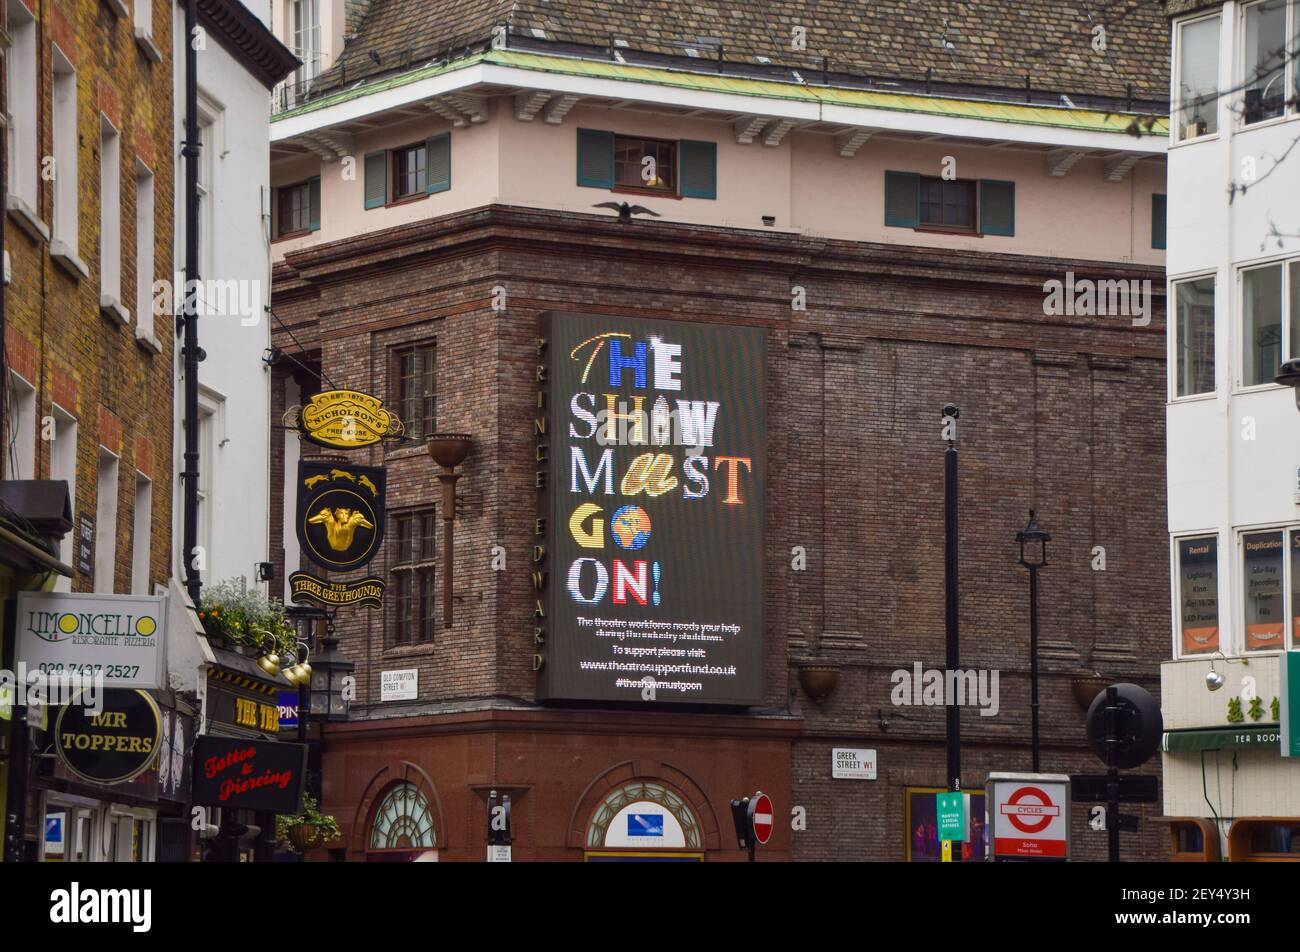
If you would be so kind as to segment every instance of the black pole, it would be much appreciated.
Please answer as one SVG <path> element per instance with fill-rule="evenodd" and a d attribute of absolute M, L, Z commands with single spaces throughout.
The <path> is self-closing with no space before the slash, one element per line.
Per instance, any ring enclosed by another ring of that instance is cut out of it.
<path fill-rule="evenodd" d="M 1040 772 L 1039 696 L 1038 647 L 1038 566 L 1030 564 L 1029 569 L 1030 599 L 1030 650 L 1031 672 L 1031 727 L 1032 769 L 1034 773 Z"/>
<path fill-rule="evenodd" d="M 183 553 L 186 590 L 195 606 L 200 604 L 201 579 L 196 560 L 197 536 L 199 458 L 198 435 L 198 350 L 197 295 L 199 240 L 198 164 L 200 149 L 197 115 L 197 53 L 194 40 L 197 28 L 196 0 L 185 0 L 186 71 L 185 138 L 181 153 L 185 159 L 185 185 L 186 189 L 184 323 L 183 363 L 184 371 L 184 453 L 181 477 L 184 491 L 183 508 Z"/>
<path fill-rule="evenodd" d="M 955 431 L 958 409 L 950 404 L 943 408 L 947 426 L 953 428 L 944 453 L 945 537 L 945 620 L 946 666 L 949 673 L 959 670 L 958 573 L 958 528 L 957 469 L 958 457 Z M 960 791 L 960 708 L 951 697 L 946 706 L 946 730 L 948 786 L 951 791 Z"/>
<path fill-rule="evenodd" d="M 1107 781 L 1107 810 L 1108 862 L 1118 863 L 1120 858 L 1119 845 L 1119 776 L 1115 761 L 1115 749 L 1118 743 L 1116 732 L 1116 715 L 1119 699 L 1117 687 L 1113 685 L 1106 688 L 1105 722 Z"/>

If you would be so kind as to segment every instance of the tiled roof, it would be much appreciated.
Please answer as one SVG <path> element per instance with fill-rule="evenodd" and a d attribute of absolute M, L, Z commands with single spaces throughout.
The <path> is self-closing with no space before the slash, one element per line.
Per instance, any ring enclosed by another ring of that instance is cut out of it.
<path fill-rule="evenodd" d="M 1025 86 L 1070 94 L 1127 97 L 1159 102 L 1168 100 L 1168 26 L 1164 6 L 1157 0 L 743 0 L 706 0 L 694 3 L 666 0 L 373 0 L 355 38 L 347 44 L 340 60 L 319 82 L 325 89 L 370 76 L 423 65 L 431 59 L 490 42 L 495 26 L 508 25 L 510 47 L 545 45 L 570 52 L 603 55 L 611 45 L 631 58 L 647 54 L 691 62 L 781 66 L 819 73 L 824 59 L 833 74 L 1015 89 Z M 804 49 L 795 49 L 796 26 L 804 29 Z M 1104 28 L 1104 50 L 1098 50 L 1100 35 L 1096 27 Z"/>

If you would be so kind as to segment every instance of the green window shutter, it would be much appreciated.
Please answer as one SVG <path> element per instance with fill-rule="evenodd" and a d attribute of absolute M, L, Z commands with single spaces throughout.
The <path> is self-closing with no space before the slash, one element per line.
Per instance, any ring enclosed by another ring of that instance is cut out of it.
<path fill-rule="evenodd" d="M 885 171 L 885 225 L 891 227 L 919 227 L 919 174 L 905 172 Z"/>
<path fill-rule="evenodd" d="M 985 235 L 1004 236 L 1015 236 L 1015 182 L 990 180 L 979 180 L 979 203 L 980 233 Z"/>
<path fill-rule="evenodd" d="M 1167 196 L 1162 194 L 1152 194 L 1152 248 L 1159 249 L 1167 249 L 1166 239 Z"/>
<path fill-rule="evenodd" d="M 612 188 L 614 183 L 613 155 L 614 151 L 614 136 L 612 132 L 579 128 L 577 132 L 577 182 L 578 186 L 601 188 Z"/>
<path fill-rule="evenodd" d="M 316 231 L 320 229 L 321 206 L 321 178 L 317 176 L 310 179 L 308 183 L 309 189 L 309 231 Z"/>
<path fill-rule="evenodd" d="M 450 133 L 443 133 L 426 140 L 427 193 L 431 194 L 448 190 L 451 185 L 451 156 Z"/>
<path fill-rule="evenodd" d="M 387 201 L 387 175 L 388 153 L 385 149 L 377 152 L 368 153 L 365 158 L 364 208 L 369 209 L 385 205 Z"/>
<path fill-rule="evenodd" d="M 679 146 L 680 194 L 684 197 L 716 199 L 716 142 L 681 140 Z"/>

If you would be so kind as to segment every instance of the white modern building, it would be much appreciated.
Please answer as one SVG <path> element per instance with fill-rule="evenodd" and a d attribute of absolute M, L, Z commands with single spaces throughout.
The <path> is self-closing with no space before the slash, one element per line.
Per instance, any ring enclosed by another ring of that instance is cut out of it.
<path fill-rule="evenodd" d="M 1168 155 L 1168 503 L 1172 589 L 1171 660 L 1162 666 L 1162 702 L 1165 725 L 1164 810 L 1173 823 L 1174 853 L 1226 859 L 1300 860 L 1300 759 L 1282 758 L 1279 741 L 1279 657 L 1300 647 L 1300 418 L 1292 390 L 1273 383 L 1280 363 L 1300 355 L 1300 149 L 1293 148 L 1300 134 L 1300 3 L 1290 0 L 1221 3 L 1185 0 L 1169 4 L 1172 25 L 1171 140 Z M 1226 680 L 1210 691 L 1210 672 Z"/>
<path fill-rule="evenodd" d="M 199 501 L 198 540 L 203 584 L 242 577 L 248 585 L 257 585 L 257 566 L 268 561 L 269 398 L 270 282 L 269 92 L 298 62 L 270 31 L 271 0 L 199 0 L 198 119 L 202 149 L 199 160 L 199 274 L 201 279 L 199 342 L 205 356 L 199 370 Z M 181 153 L 185 132 L 185 46 L 184 3 L 177 3 L 173 19 L 176 189 L 175 288 L 184 288 L 186 212 L 184 158 Z M 180 345 L 176 347 L 175 475 L 177 505 L 174 510 L 174 573 L 183 581 L 183 487 L 179 475 L 184 465 L 184 361 Z"/>

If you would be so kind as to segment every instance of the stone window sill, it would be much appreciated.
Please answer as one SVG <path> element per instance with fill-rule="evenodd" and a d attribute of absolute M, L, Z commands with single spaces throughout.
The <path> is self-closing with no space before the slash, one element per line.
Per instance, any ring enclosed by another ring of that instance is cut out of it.
<path fill-rule="evenodd" d="M 50 257 L 76 280 L 89 277 L 89 272 L 86 266 L 67 243 L 59 239 L 54 239 L 50 244 Z"/>
<path fill-rule="evenodd" d="M 22 230 L 35 241 L 42 242 L 48 242 L 50 238 L 49 229 L 25 200 L 14 194 L 7 194 L 6 199 L 6 206 L 9 213 Z"/>
<path fill-rule="evenodd" d="M 119 299 L 115 295 L 101 293 L 100 300 L 100 310 L 102 314 L 124 325 L 129 325 L 131 321 L 131 316 L 129 311 L 123 307 Z"/>
<path fill-rule="evenodd" d="M 161 52 L 155 43 L 151 35 L 145 31 L 142 27 L 136 26 L 134 30 L 135 41 L 140 47 L 147 59 L 154 63 L 160 63 L 162 58 Z"/>
<path fill-rule="evenodd" d="M 159 354 L 161 353 L 161 344 L 152 331 L 137 323 L 135 330 L 135 337 L 137 342 L 144 350 Z"/>

